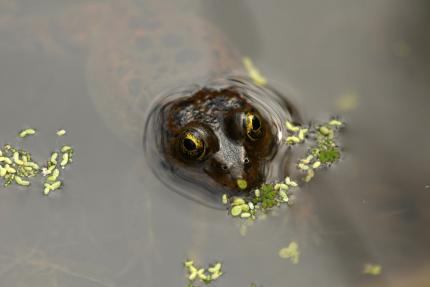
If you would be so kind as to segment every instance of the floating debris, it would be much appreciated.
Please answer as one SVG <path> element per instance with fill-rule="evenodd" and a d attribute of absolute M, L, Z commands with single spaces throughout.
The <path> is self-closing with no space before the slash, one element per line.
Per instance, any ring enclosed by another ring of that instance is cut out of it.
<path fill-rule="evenodd" d="M 207 269 L 203 268 L 199 268 L 194 265 L 194 261 L 192 260 L 188 260 L 184 262 L 184 265 L 187 271 L 187 277 L 189 281 L 189 285 L 187 286 L 193 286 L 194 282 L 199 280 L 205 284 L 209 284 L 218 279 L 223 275 L 222 267 L 222 263 L 218 262 L 208 267 Z"/>
<path fill-rule="evenodd" d="M 381 274 L 382 270 L 382 266 L 378 264 L 374 264 L 368 263 L 363 265 L 363 274 L 366 274 L 375 276 Z"/>
<path fill-rule="evenodd" d="M 267 80 L 254 65 L 252 61 L 249 57 L 244 57 L 243 60 L 243 64 L 248 73 L 249 77 L 253 80 L 256 85 L 263 86 L 267 84 Z"/>
<path fill-rule="evenodd" d="M 297 264 L 299 261 L 300 252 L 299 251 L 298 244 L 294 241 L 293 241 L 286 247 L 280 249 L 278 253 L 281 258 L 286 259 L 290 259 L 293 264 Z"/>

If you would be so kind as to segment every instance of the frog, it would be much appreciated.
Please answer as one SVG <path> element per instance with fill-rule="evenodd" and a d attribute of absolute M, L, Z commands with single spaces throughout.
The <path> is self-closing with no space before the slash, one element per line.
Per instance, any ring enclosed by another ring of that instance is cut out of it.
<path fill-rule="evenodd" d="M 161 142 L 162 152 L 171 168 L 175 166 L 185 167 L 190 173 L 189 178 L 195 177 L 204 179 L 202 183 L 206 181 L 206 177 L 222 186 L 232 195 L 238 190 L 248 191 L 262 183 L 264 176 L 264 163 L 270 159 L 276 150 L 274 136 L 275 132 L 266 116 L 262 114 L 242 95 L 232 87 L 219 90 L 204 87 L 188 96 L 170 102 L 163 107 L 160 116 L 160 131 L 162 135 Z M 246 186 L 240 188 L 237 183 L 244 180 Z"/>
<path fill-rule="evenodd" d="M 153 165 L 153 173 L 165 183 L 174 182 L 174 185 L 167 185 L 173 190 L 204 205 L 222 209 L 221 199 L 224 194 L 229 197 L 238 196 L 247 196 L 267 181 L 281 178 L 289 173 L 290 151 L 282 141 L 282 136 L 285 132 L 283 118 L 298 124 L 301 119 L 300 114 L 295 105 L 272 87 L 257 86 L 249 77 L 235 75 L 224 78 L 207 81 L 201 84 L 172 91 L 167 95 L 162 95 L 152 108 L 147 120 L 144 133 L 144 142 L 145 156 Z"/>
<path fill-rule="evenodd" d="M 117 9 L 106 12 L 105 19 L 94 35 L 87 68 L 89 82 L 105 84 L 90 85 L 90 94 L 99 113 L 115 134 L 139 153 L 143 147 L 147 164 L 159 180 L 170 189 L 202 204 L 221 209 L 220 196 L 225 193 L 230 195 L 249 192 L 271 177 L 285 176 L 285 151 L 279 138 L 279 133 L 284 133 L 284 120 L 300 121 L 298 110 L 284 93 L 274 92 L 280 88 L 256 86 L 242 67 L 242 55 L 217 27 L 195 15 L 174 13 L 150 1 L 143 6 L 135 5 L 121 6 L 121 18 Z M 190 155 L 198 151 L 188 151 L 188 157 L 184 157 L 184 149 L 178 147 L 176 138 L 190 126 L 194 135 L 189 144 L 203 143 L 204 152 L 194 160 Z M 261 138 L 250 139 L 251 135 L 243 130 L 246 120 L 250 129 L 253 122 L 260 125 Z M 238 180 L 246 180 L 246 188 L 238 188 Z M 154 6 L 158 13 L 151 12 Z M 228 131 L 229 126 L 234 130 Z"/>
<path fill-rule="evenodd" d="M 221 194 L 226 193 L 230 195 L 251 191 L 269 178 L 273 165 L 285 165 L 283 157 L 275 159 L 276 154 L 285 154 L 280 148 L 279 133 L 283 132 L 281 122 L 291 117 L 292 105 L 283 100 L 284 96 L 254 85 L 242 67 L 242 55 L 217 27 L 190 10 L 184 9 L 179 13 L 173 8 L 182 5 L 155 1 L 137 1 L 103 2 L 94 1 L 75 5 L 69 4 L 64 9 L 52 14 L 39 11 L 27 20 L 34 27 L 33 46 L 26 42 L 26 47 L 41 47 L 51 55 L 65 57 L 77 50 L 85 56 L 88 91 L 94 107 L 100 117 L 112 133 L 129 147 L 139 152 L 144 148 L 147 163 L 160 180 L 176 191 L 191 189 L 187 196 L 201 203 L 218 202 Z M 192 155 L 199 152 L 178 147 L 177 138 L 188 133 L 184 143 L 193 144 L 203 152 L 195 159 Z M 165 102 L 179 89 L 190 89 L 194 92 L 183 92 L 183 96 L 170 103 Z M 155 153 L 145 152 L 161 138 L 162 143 Z M 156 122 L 164 122 L 159 126 L 151 126 L 154 116 L 159 118 Z M 224 80 L 224 87 L 219 90 L 214 83 Z M 238 188 L 238 180 L 246 181 L 246 187 Z M 185 187 L 186 181 L 193 183 L 191 188 Z M 262 104 L 265 98 L 270 99 L 269 104 Z M 159 110 L 160 101 L 166 106 Z M 282 166 L 281 170 L 284 174 L 287 170 Z M 15 24 L 14 29 L 23 25 Z M 177 186 L 178 181 L 185 184 Z M 12 10 L 19 9 L 13 5 Z"/>

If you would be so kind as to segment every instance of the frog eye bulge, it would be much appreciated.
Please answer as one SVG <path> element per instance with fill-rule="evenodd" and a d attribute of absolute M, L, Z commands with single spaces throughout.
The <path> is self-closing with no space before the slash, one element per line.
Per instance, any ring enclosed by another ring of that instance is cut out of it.
<path fill-rule="evenodd" d="M 246 115 L 245 123 L 246 133 L 247 136 L 250 140 L 255 141 L 262 137 L 263 136 L 263 132 L 262 123 L 260 117 L 256 114 L 251 112 L 247 112 Z"/>
<path fill-rule="evenodd" d="M 182 134 L 178 137 L 178 141 L 177 143 L 180 151 L 182 155 L 185 159 L 196 160 L 201 160 L 205 156 L 206 152 L 206 144 L 203 138 L 204 137 L 199 130 L 193 129 L 189 129 L 182 132 Z"/>

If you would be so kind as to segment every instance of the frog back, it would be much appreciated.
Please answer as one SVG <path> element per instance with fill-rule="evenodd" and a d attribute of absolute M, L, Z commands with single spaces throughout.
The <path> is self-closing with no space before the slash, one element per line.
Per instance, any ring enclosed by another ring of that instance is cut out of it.
<path fill-rule="evenodd" d="M 163 5 L 156 1 L 148 1 L 144 4 L 122 3 L 112 4 L 109 9 L 105 9 L 102 19 L 96 28 L 90 50 L 90 55 L 88 63 L 88 84 L 93 101 L 98 112 L 111 130 L 117 135 L 133 146 L 141 146 L 144 123 L 146 115 L 155 97 L 173 88 L 196 83 L 209 78 L 220 76 L 238 69 L 238 56 L 236 52 L 217 29 L 206 21 L 189 12 L 181 12 L 173 6 Z"/>

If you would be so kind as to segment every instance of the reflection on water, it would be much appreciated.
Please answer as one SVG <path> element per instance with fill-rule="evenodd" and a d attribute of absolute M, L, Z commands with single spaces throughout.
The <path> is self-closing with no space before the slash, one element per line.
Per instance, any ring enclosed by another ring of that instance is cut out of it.
<path fill-rule="evenodd" d="M 181 263 L 185 258 L 193 258 L 202 265 L 220 259 L 227 274 L 216 283 L 220 286 L 248 286 L 252 281 L 268 286 L 312 286 L 317 282 L 323 286 L 429 286 L 429 225 L 430 182 L 428 170 L 428 102 L 430 62 L 429 7 L 427 1 L 337 1 L 306 3 L 299 1 L 240 1 L 224 4 L 187 0 L 168 3 L 139 3 L 99 1 L 80 1 L 68 4 L 49 0 L 32 3 L 5 0 L 0 2 L 0 144 L 4 144 L 23 127 L 32 126 L 46 134 L 63 127 L 67 130 L 67 141 L 76 147 L 75 161 L 68 175 L 67 184 L 57 197 L 43 197 L 39 193 L 11 188 L 0 193 L 0 286 L 174 286 L 186 284 Z M 290 209 L 280 209 L 264 220 L 256 222 L 241 234 L 239 223 L 220 211 L 207 208 L 174 193 L 154 178 L 144 160 L 141 143 L 145 113 L 150 101 L 162 91 L 240 68 L 240 56 L 231 46 L 239 47 L 242 54 L 251 56 L 267 79 L 283 87 L 293 84 L 300 108 L 305 114 L 305 120 L 324 119 L 334 110 L 338 97 L 354 91 L 357 106 L 342 114 L 349 127 L 344 135 L 345 159 L 338 165 L 320 175 L 299 193 L 296 205 Z M 26 147 L 36 158 L 47 158 L 55 136 L 25 142 Z M 299 242 L 301 257 L 297 266 L 278 257 L 278 251 L 292 241 Z M 361 270 L 366 263 L 380 264 L 383 272 L 378 276 L 363 275 Z M 224 18 L 222 6 L 229 11 Z"/>

